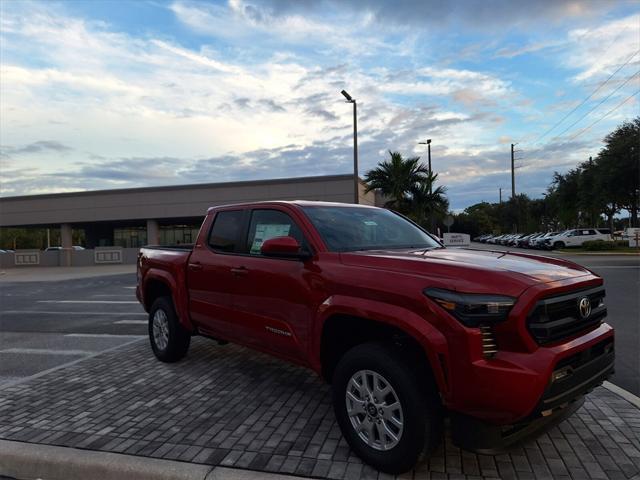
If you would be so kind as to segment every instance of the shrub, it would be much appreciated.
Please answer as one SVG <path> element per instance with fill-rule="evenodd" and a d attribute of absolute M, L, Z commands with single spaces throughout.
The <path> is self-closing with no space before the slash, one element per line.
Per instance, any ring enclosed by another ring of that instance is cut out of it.
<path fill-rule="evenodd" d="M 611 241 L 599 240 L 595 240 L 589 241 L 584 242 L 582 246 L 585 250 L 592 251 L 596 251 L 611 250 L 616 248 L 616 243 Z"/>

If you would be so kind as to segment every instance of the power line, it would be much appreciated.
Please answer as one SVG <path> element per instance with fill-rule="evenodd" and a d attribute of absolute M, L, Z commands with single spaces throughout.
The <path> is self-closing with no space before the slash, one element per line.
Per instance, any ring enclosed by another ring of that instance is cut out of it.
<path fill-rule="evenodd" d="M 578 105 L 575 107 L 568 113 L 559 121 L 546 131 L 531 144 L 537 143 L 552 131 L 577 110 L 596 94 L 603 86 L 607 84 L 612 77 L 616 74 L 634 58 L 640 51 L 640 48 L 630 56 L 625 63 L 624 63 L 617 69 L 602 83 L 587 97 Z"/>
<path fill-rule="evenodd" d="M 605 118 L 624 104 L 632 98 L 640 93 L 640 91 L 636 91 L 631 95 L 610 110 L 604 115 L 595 121 L 587 127 L 580 131 L 575 135 L 569 138 L 568 141 L 570 141 L 578 137 L 591 128 L 596 124 Z"/>
<path fill-rule="evenodd" d="M 601 105 L 614 94 L 628 83 L 632 79 L 640 74 L 640 70 L 634 74 L 629 77 L 621 84 L 615 89 L 611 92 L 596 105 L 590 110 L 579 118 L 568 127 L 555 137 L 553 138 L 556 139 L 560 137 L 574 126 L 581 121 L 590 114 Z"/>

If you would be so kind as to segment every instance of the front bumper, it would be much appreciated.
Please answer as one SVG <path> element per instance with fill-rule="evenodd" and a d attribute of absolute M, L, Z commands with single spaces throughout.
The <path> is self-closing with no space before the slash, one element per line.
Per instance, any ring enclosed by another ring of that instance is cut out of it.
<path fill-rule="evenodd" d="M 496 425 L 465 414 L 453 412 L 451 416 L 453 440 L 455 444 L 462 448 L 480 453 L 491 454 L 502 451 L 509 446 L 555 425 L 568 417 L 582 405 L 585 395 L 599 385 L 613 373 L 615 357 L 613 337 L 610 336 L 584 349 L 565 357 L 557 362 L 548 378 L 548 383 L 531 414 L 519 421 L 505 425 Z"/>

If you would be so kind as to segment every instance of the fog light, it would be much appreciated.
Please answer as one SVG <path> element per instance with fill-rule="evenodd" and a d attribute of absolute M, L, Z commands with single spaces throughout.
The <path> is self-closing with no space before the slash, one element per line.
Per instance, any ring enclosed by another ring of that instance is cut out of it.
<path fill-rule="evenodd" d="M 558 381 L 566 378 L 572 374 L 574 370 L 570 367 L 566 367 L 557 371 L 553 372 L 552 377 L 552 382 Z"/>

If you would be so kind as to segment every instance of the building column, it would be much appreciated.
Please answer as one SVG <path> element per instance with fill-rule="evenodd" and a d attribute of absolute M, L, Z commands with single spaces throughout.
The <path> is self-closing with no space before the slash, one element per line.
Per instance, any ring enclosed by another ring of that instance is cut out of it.
<path fill-rule="evenodd" d="M 61 241 L 61 245 L 62 249 L 60 262 L 62 266 L 72 266 L 72 228 L 70 224 L 61 224 L 60 227 Z"/>
<path fill-rule="evenodd" d="M 147 221 L 147 245 L 158 245 L 160 242 L 160 233 L 159 226 L 157 220 L 149 219 Z"/>

